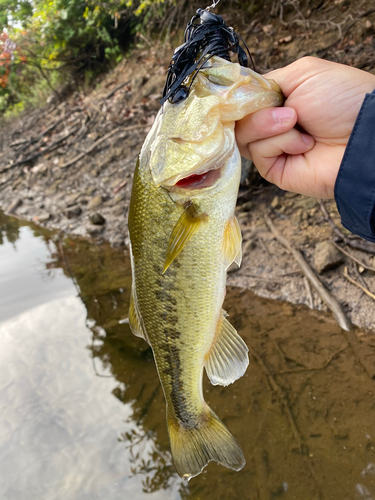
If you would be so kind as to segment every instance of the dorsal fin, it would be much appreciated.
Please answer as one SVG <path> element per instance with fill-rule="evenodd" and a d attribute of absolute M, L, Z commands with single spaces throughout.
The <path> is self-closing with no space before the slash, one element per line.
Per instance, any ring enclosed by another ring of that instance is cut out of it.
<path fill-rule="evenodd" d="M 196 208 L 191 201 L 186 207 L 176 224 L 172 232 L 168 245 L 166 258 L 163 273 L 164 274 L 170 265 L 182 250 L 207 217 L 207 214 L 199 214 Z"/>
<path fill-rule="evenodd" d="M 221 318 L 218 327 L 218 332 L 210 352 L 205 366 L 208 377 L 213 385 L 221 385 L 226 386 L 232 383 L 244 374 L 249 363 L 248 354 L 248 349 L 244 341 L 238 334 L 235 329 L 226 318 L 226 313 L 223 309 Z"/>
<path fill-rule="evenodd" d="M 228 222 L 226 226 L 224 234 L 223 251 L 223 262 L 226 268 L 226 269 L 235 261 L 240 268 L 242 257 L 242 237 L 240 227 L 236 217 L 234 215 Z"/>

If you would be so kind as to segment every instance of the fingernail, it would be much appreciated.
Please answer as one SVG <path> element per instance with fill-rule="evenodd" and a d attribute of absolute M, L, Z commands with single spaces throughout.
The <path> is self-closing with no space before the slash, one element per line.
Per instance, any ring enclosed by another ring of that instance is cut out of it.
<path fill-rule="evenodd" d="M 276 108 L 273 112 L 273 116 L 274 120 L 278 123 L 284 123 L 282 124 L 289 122 L 294 117 L 295 113 L 294 109 L 290 108 Z"/>
<path fill-rule="evenodd" d="M 301 134 L 302 139 L 307 145 L 311 145 L 313 143 L 314 139 L 310 135 L 306 134 Z"/>

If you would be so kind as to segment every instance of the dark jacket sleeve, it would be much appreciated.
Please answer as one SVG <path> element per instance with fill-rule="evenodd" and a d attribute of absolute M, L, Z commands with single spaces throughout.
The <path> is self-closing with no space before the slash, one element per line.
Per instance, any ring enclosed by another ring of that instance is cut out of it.
<path fill-rule="evenodd" d="M 341 218 L 343 226 L 352 232 L 370 241 L 375 242 L 375 89 L 371 94 L 367 94 L 360 110 L 342 160 L 335 186 L 335 198 Z"/>

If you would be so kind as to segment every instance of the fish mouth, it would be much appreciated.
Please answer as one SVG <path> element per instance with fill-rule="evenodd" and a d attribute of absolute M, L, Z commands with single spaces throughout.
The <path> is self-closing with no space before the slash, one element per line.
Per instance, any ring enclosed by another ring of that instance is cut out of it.
<path fill-rule="evenodd" d="M 211 187 L 218 181 L 221 176 L 221 167 L 216 169 L 212 169 L 202 173 L 196 174 L 192 174 L 183 178 L 181 178 L 173 185 L 173 189 L 192 190 L 199 190 Z"/>

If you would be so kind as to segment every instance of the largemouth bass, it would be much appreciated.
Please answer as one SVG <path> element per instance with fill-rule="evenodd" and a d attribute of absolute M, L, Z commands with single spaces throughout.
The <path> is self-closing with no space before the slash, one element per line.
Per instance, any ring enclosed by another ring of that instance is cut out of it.
<path fill-rule="evenodd" d="M 134 175 L 129 217 L 133 285 L 129 317 L 129 323 L 134 334 L 145 339 L 152 349 L 167 405 L 167 421 L 173 460 L 179 476 L 190 479 L 200 473 L 210 460 L 239 471 L 246 463 L 237 441 L 203 399 L 202 380 L 204 368 L 212 384 L 228 385 L 243 375 L 248 365 L 248 348 L 229 322 L 223 308 L 227 268 L 234 261 L 241 265 L 241 232 L 234 214 L 240 179 L 241 163 L 234 135 L 235 121 L 258 109 L 282 104 L 282 95 L 277 85 L 251 70 L 217 56 L 209 58 L 195 75 L 185 82 L 183 99 L 173 99 L 164 103 L 142 147 Z"/>

